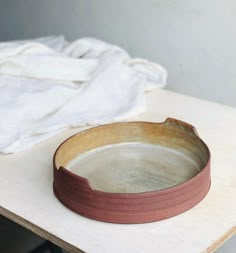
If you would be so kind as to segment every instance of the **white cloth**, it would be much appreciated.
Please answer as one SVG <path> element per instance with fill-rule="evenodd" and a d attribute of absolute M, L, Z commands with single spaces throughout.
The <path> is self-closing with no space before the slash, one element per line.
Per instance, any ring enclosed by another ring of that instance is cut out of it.
<path fill-rule="evenodd" d="M 1 118 L 0 129 L 0 153 L 13 153 L 27 149 L 40 142 L 47 139 L 68 128 L 89 124 L 93 125 L 119 121 L 138 114 L 145 111 L 144 91 L 162 87 L 166 84 L 167 73 L 165 69 L 159 65 L 142 59 L 131 59 L 123 49 L 92 38 L 83 38 L 71 43 L 67 42 L 62 36 L 41 38 L 34 40 L 5 42 L 0 43 L 0 114 Z"/>

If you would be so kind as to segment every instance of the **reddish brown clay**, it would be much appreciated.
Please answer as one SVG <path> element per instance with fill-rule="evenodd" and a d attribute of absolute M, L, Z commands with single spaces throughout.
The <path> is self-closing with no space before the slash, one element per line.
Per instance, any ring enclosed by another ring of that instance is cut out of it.
<path fill-rule="evenodd" d="M 177 215 L 189 209 L 194 206 L 205 197 L 210 187 L 210 152 L 206 145 L 197 135 L 195 129 L 191 125 L 174 119 L 168 119 L 163 123 L 134 122 L 110 124 L 91 129 L 77 134 L 71 137 L 61 144 L 56 151 L 54 157 L 54 182 L 53 186 L 55 195 L 62 203 L 70 209 L 86 217 L 106 222 L 131 224 L 132 223 L 142 223 L 161 220 Z M 87 179 L 73 173 L 65 168 L 66 164 L 73 158 L 86 151 L 105 145 L 127 141 L 136 141 L 136 140 L 169 145 L 178 145 L 178 141 L 188 149 L 192 149 L 195 154 L 198 154 L 199 159 L 203 159 L 203 165 L 199 173 L 185 182 L 169 188 L 155 191 L 136 193 L 113 193 L 96 190 L 91 187 Z"/>

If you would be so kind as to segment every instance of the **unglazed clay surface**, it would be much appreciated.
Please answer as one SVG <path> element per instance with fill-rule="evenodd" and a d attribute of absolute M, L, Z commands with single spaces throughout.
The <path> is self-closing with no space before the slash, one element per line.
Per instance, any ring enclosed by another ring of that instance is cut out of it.
<path fill-rule="evenodd" d="M 134 193 L 160 190 L 174 186 L 184 182 L 196 175 L 201 170 L 201 165 L 194 155 L 195 154 L 184 154 L 184 152 L 177 149 L 166 147 L 161 145 L 157 145 L 138 142 L 136 143 L 124 143 L 104 146 L 81 154 L 71 161 L 66 167 L 75 174 L 88 179 L 90 186 L 94 189 L 106 192 L 121 193 Z"/>

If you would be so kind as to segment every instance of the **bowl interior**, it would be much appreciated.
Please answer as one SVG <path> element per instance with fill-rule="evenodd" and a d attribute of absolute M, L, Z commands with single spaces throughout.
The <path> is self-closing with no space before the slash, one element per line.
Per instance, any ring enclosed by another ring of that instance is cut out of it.
<path fill-rule="evenodd" d="M 208 155 L 207 148 L 199 138 L 191 129 L 178 126 L 180 125 L 136 122 L 134 123 L 113 124 L 91 129 L 77 135 L 67 140 L 59 149 L 56 156 L 56 164 L 58 169 L 61 166 L 82 177 L 86 178 L 93 189 L 105 192 L 118 193 L 133 193 L 146 192 L 164 189 L 183 183 L 198 174 L 204 167 L 209 159 Z"/>
<path fill-rule="evenodd" d="M 124 143 L 100 147 L 91 151 L 88 151 L 72 160 L 66 167 L 67 169 L 80 176 L 88 179 L 90 186 L 94 189 L 106 192 L 119 193 L 135 193 L 159 190 L 177 185 L 186 181 L 196 175 L 201 170 L 200 165 L 194 156 L 188 156 L 183 152 L 176 149 L 166 147 L 161 145 L 144 143 Z"/>

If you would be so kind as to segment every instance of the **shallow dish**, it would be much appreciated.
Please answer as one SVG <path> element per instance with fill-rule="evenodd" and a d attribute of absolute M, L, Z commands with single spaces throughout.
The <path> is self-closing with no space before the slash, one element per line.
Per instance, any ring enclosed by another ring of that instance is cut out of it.
<path fill-rule="evenodd" d="M 204 198 L 210 187 L 210 152 L 205 143 L 199 138 L 194 127 L 179 120 L 168 118 L 164 123 L 139 122 L 130 122 L 109 124 L 93 128 L 79 133 L 64 141 L 57 149 L 54 156 L 54 193 L 62 203 L 72 210 L 87 217 L 103 221 L 117 223 L 141 223 L 161 220 L 181 213 L 191 208 Z"/>

